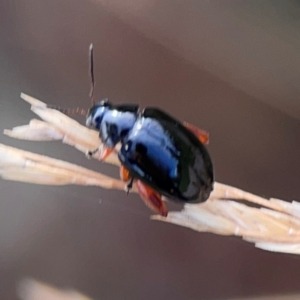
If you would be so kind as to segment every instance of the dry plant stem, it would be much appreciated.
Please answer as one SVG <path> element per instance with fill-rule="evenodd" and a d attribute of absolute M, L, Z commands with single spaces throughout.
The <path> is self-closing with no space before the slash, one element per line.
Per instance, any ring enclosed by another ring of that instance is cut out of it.
<path fill-rule="evenodd" d="M 300 204 L 295 201 L 291 203 L 277 199 L 268 200 L 236 188 L 220 183 L 215 183 L 214 188 L 209 200 L 200 204 L 186 204 L 181 212 L 170 212 L 167 218 L 153 215 L 152 219 L 184 226 L 200 232 L 205 231 L 223 235 L 233 235 L 240 236 L 247 241 L 255 243 L 256 247 L 270 251 L 276 251 L 296 254 L 300 254 Z M 59 160 L 13 148 L 0 144 L 0 175 L 5 179 L 41 184 L 62 185 L 68 184 L 93 185 L 111 189 L 124 189 L 124 182 L 87 169 Z M 89 129 L 58 111 L 48 108 L 46 104 L 25 94 L 21 94 L 22 98 L 31 104 L 31 108 L 43 121 L 33 119 L 28 125 L 15 127 L 11 130 L 4 130 L 5 134 L 14 138 L 38 141 L 62 140 L 62 142 L 70 145 L 85 153 L 89 150 L 101 147 L 97 132 Z M 116 153 L 113 153 L 106 162 L 120 166 Z M 251 207 L 233 200 L 243 200 L 260 205 L 261 209 Z"/>
<path fill-rule="evenodd" d="M 5 179 L 41 184 L 62 185 L 70 184 L 85 185 L 91 185 L 98 186 L 109 189 L 124 189 L 124 183 L 120 181 L 110 177 L 70 163 L 45 156 L 14 148 L 0 144 L 0 175 Z"/>

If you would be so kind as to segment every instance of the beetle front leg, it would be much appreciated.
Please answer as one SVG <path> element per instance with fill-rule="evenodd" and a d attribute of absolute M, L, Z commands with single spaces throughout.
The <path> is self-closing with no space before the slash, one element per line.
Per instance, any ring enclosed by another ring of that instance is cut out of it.
<path fill-rule="evenodd" d="M 193 125 L 186 122 L 183 122 L 183 125 L 193 133 L 203 144 L 208 144 L 209 142 L 209 134 L 205 131 Z"/>
<path fill-rule="evenodd" d="M 136 184 L 139 194 L 144 202 L 150 209 L 156 213 L 160 214 L 162 216 L 166 217 L 168 213 L 167 208 L 165 204 L 162 200 L 160 194 L 139 180 L 138 181 L 137 179 Z"/>
<path fill-rule="evenodd" d="M 114 148 L 109 148 L 104 146 L 101 151 L 101 154 L 99 158 L 100 161 L 104 161 L 114 150 Z"/>
<path fill-rule="evenodd" d="M 111 148 L 103 146 L 102 148 L 101 146 L 101 152 L 98 159 L 101 161 L 104 161 L 114 150 L 114 148 Z M 87 151 L 86 156 L 89 158 L 93 157 L 94 155 L 100 151 L 100 147 L 96 148 L 97 149 Z"/>

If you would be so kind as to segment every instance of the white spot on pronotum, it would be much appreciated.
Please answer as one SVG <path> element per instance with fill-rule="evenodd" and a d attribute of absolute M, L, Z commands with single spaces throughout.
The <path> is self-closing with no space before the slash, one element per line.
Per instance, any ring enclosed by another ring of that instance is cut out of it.
<path fill-rule="evenodd" d="M 288 233 L 290 235 L 294 232 L 293 228 L 289 228 Z"/>
<path fill-rule="evenodd" d="M 112 112 L 112 116 L 115 117 L 117 117 L 119 113 L 117 110 L 113 110 Z"/>

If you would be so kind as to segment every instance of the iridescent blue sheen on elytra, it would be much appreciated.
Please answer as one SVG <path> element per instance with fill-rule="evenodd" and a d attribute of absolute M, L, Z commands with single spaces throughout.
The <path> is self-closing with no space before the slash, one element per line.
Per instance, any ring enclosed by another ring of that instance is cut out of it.
<path fill-rule="evenodd" d="M 117 143 L 121 142 L 121 148 L 118 154 L 119 159 L 121 163 L 129 172 L 132 177 L 140 180 L 161 194 L 174 201 L 195 203 L 207 200 L 213 188 L 213 183 L 214 179 L 212 162 L 209 154 L 205 147 L 194 134 L 179 121 L 161 110 L 156 108 L 147 108 L 140 113 L 138 105 L 113 105 L 107 101 L 103 101 L 99 104 L 94 106 L 90 111 L 87 118 L 87 125 L 95 128 L 99 130 L 99 135 L 104 145 L 110 148 L 114 147 Z"/>

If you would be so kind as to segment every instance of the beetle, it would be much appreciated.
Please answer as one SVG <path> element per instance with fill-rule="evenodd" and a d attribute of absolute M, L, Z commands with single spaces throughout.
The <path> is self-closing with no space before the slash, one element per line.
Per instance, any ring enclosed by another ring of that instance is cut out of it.
<path fill-rule="evenodd" d="M 162 200 L 162 195 L 173 202 L 182 203 L 198 203 L 206 201 L 213 189 L 214 177 L 212 160 L 205 146 L 208 142 L 208 133 L 186 122 L 182 122 L 160 109 L 153 107 L 148 107 L 142 110 L 135 104 L 121 104 L 115 105 L 106 99 L 96 103 L 93 94 L 94 89 L 93 54 L 93 44 L 90 48 L 90 67 L 92 107 L 88 111 L 86 115 L 86 126 L 98 131 L 102 146 L 100 160 L 104 161 L 114 150 L 117 144 L 122 144 L 117 156 L 121 164 L 120 171 L 120 178 L 127 183 L 126 188 L 128 194 L 134 182 L 141 197 L 149 208 L 163 216 L 167 216 L 168 212 L 166 205 Z M 88 151 L 87 155 L 90 157 L 101 150 L 97 149 Z M 85 110 L 81 110 L 82 115 Z M 70 113 L 70 110 L 64 112 Z"/>

